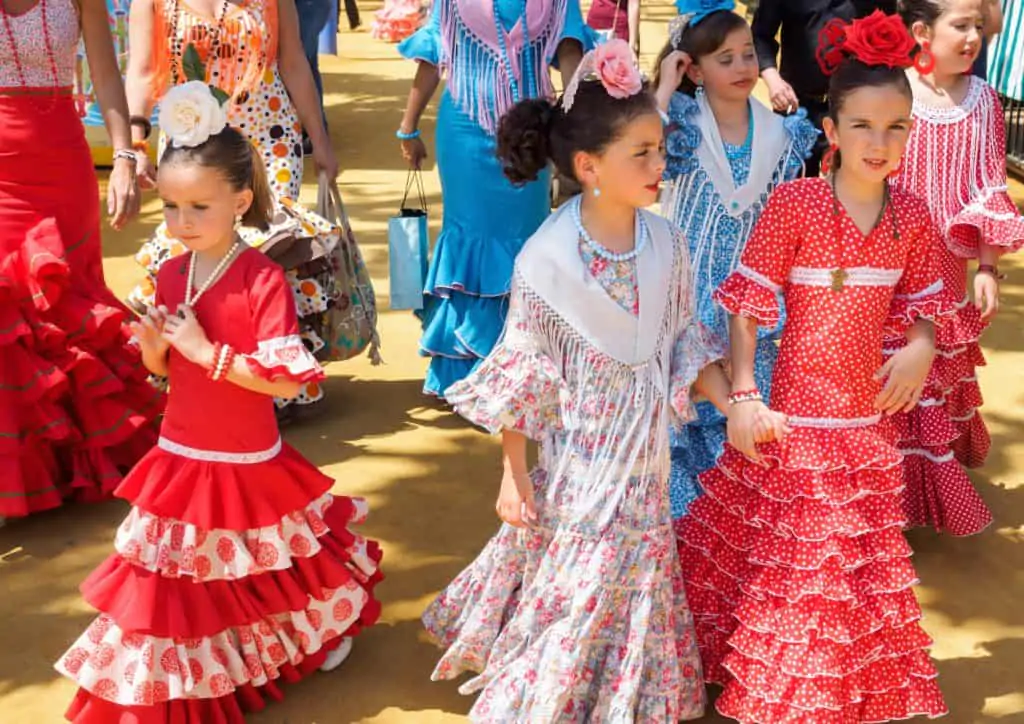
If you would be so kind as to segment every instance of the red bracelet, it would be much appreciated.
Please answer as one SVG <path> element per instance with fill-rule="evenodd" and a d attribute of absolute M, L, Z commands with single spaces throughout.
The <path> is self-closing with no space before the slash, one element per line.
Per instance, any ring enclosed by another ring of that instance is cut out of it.
<path fill-rule="evenodd" d="M 1002 280 L 1006 278 L 1005 274 L 1000 274 L 996 265 L 988 264 L 978 264 L 977 273 L 984 273 L 992 275 L 997 280 Z"/>
<path fill-rule="evenodd" d="M 762 401 L 763 399 L 760 391 L 756 388 L 752 388 L 750 389 L 737 391 L 728 395 L 728 401 L 729 405 L 733 405 L 744 402 L 755 401 Z"/>
<path fill-rule="evenodd" d="M 218 342 L 214 344 L 213 364 L 207 373 L 208 380 L 219 381 L 226 377 L 236 354 L 231 346 L 222 344 Z"/>
<path fill-rule="evenodd" d="M 207 378 L 215 381 L 215 377 L 222 351 L 223 345 L 219 342 L 215 342 L 213 347 L 212 362 L 207 371 Z"/>

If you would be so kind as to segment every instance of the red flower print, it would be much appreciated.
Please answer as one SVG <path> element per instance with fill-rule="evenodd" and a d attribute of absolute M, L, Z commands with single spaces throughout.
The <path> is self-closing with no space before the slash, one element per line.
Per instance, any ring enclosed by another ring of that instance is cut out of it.
<path fill-rule="evenodd" d="M 333 606 L 333 616 L 336 622 L 347 622 L 352 616 L 354 612 L 354 607 L 352 602 L 347 598 L 342 598 Z"/>
<path fill-rule="evenodd" d="M 297 533 L 292 536 L 289 541 L 289 547 L 292 555 L 296 557 L 308 557 L 310 554 L 312 546 L 306 537 Z"/>
<path fill-rule="evenodd" d="M 63 660 L 63 666 L 71 675 L 77 675 L 81 668 L 88 659 L 89 655 L 88 651 L 80 647 L 76 647 L 67 652 Z"/>
<path fill-rule="evenodd" d="M 274 643 L 269 646 L 267 650 L 268 655 L 275 665 L 281 665 L 287 661 L 287 655 L 284 646 L 279 643 Z"/>
<path fill-rule="evenodd" d="M 279 557 L 277 550 L 272 543 L 264 542 L 259 545 L 256 560 L 259 566 L 265 569 L 270 569 L 277 564 Z"/>
<path fill-rule="evenodd" d="M 170 693 L 168 684 L 161 681 L 152 682 L 153 692 L 153 703 L 161 703 L 170 699 Z"/>
<path fill-rule="evenodd" d="M 141 649 L 145 643 L 146 639 L 144 635 L 136 632 L 124 633 L 122 639 L 122 643 L 127 649 L 136 650 Z"/>
<path fill-rule="evenodd" d="M 132 661 L 125 667 L 123 676 L 126 683 L 130 686 L 134 684 L 136 674 L 138 666 L 138 661 Z"/>
<path fill-rule="evenodd" d="M 213 697 L 218 697 L 225 696 L 233 691 L 233 686 L 229 677 L 225 674 L 217 674 L 210 678 L 210 689 Z"/>
<path fill-rule="evenodd" d="M 112 679 L 104 678 L 96 682 L 92 689 L 92 694 L 101 699 L 113 702 L 117 702 L 117 695 L 118 689 L 117 685 Z"/>
<path fill-rule="evenodd" d="M 160 661 L 161 669 L 167 674 L 171 675 L 178 674 L 181 669 L 180 660 L 175 649 L 169 647 L 161 656 Z"/>
<path fill-rule="evenodd" d="M 219 559 L 225 563 L 231 563 L 234 559 L 236 555 L 236 547 L 233 540 L 223 535 L 218 541 L 216 545 L 216 552 Z"/>
<path fill-rule="evenodd" d="M 196 682 L 202 681 L 204 674 L 204 668 L 198 659 L 190 658 L 189 661 L 189 671 L 192 679 Z"/>
<path fill-rule="evenodd" d="M 211 656 L 216 663 L 225 668 L 229 667 L 229 657 L 225 649 L 219 646 L 213 646 L 211 652 Z"/>
<path fill-rule="evenodd" d="M 206 578 L 212 573 L 212 564 L 208 556 L 200 555 L 195 558 L 195 569 L 196 575 L 200 578 Z"/>
<path fill-rule="evenodd" d="M 323 625 L 323 617 L 320 611 L 313 609 L 307 610 L 307 617 L 310 625 L 314 630 L 319 631 Z"/>
<path fill-rule="evenodd" d="M 89 660 L 89 665 L 94 669 L 98 671 L 106 668 L 112 664 L 115 658 L 116 653 L 114 647 L 108 644 L 100 643 L 92 653 Z"/>

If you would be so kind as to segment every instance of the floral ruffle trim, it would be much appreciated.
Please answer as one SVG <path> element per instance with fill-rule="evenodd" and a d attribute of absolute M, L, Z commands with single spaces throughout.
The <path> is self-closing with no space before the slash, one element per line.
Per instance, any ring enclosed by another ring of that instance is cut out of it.
<path fill-rule="evenodd" d="M 987 189 L 984 194 L 960 211 L 949 223 L 947 230 L 947 245 L 954 254 L 967 258 L 977 258 L 979 242 L 983 241 L 988 244 L 1002 248 L 1006 251 L 1016 251 L 1024 245 L 1024 218 L 1004 188 L 1000 189 Z"/>
<path fill-rule="evenodd" d="M 701 110 L 695 99 L 681 92 L 675 92 L 670 101 L 667 115 L 666 150 L 666 167 L 664 173 L 664 180 L 672 180 L 678 177 L 695 171 L 699 164 L 696 152 L 702 140 L 702 135 L 696 123 L 696 117 Z"/>
<path fill-rule="evenodd" d="M 778 325 L 781 313 L 778 296 L 778 289 L 771 281 L 756 272 L 741 265 L 713 293 L 713 299 L 731 314 L 752 318 L 762 327 L 774 328 Z"/>
<path fill-rule="evenodd" d="M 541 439 L 551 432 L 564 429 L 568 411 L 569 391 L 553 361 L 547 356 L 540 353 L 518 349 L 501 344 L 481 364 L 473 374 L 449 387 L 444 396 L 460 415 L 494 435 L 505 429 L 519 432 L 534 440 Z"/>
<path fill-rule="evenodd" d="M 792 142 L 792 149 L 786 163 L 785 178 L 790 179 L 798 177 L 804 169 L 806 159 L 809 157 L 821 133 L 808 118 L 806 109 L 800 107 L 796 112 L 783 118 L 783 125 Z"/>
<path fill-rule="evenodd" d="M 245 356 L 245 358 L 250 370 L 255 374 L 270 381 L 286 378 L 302 383 L 316 382 L 324 379 L 325 375 L 322 369 L 305 345 L 300 335 L 296 334 L 260 341 L 256 352 Z"/>
<path fill-rule="evenodd" d="M 890 311 L 885 325 L 884 334 L 886 338 L 903 335 L 910 326 L 920 319 L 931 320 L 938 328 L 957 315 L 957 304 L 949 299 L 943 288 L 943 282 L 939 280 L 929 287 L 919 292 L 908 295 L 896 295 L 891 302 Z"/>
<path fill-rule="evenodd" d="M 701 370 L 708 365 L 727 356 L 723 340 L 711 334 L 702 324 L 692 322 L 674 344 L 672 354 L 669 387 L 670 405 L 677 418 L 676 422 L 680 425 L 695 419 L 696 413 L 691 392 L 691 388 Z"/>

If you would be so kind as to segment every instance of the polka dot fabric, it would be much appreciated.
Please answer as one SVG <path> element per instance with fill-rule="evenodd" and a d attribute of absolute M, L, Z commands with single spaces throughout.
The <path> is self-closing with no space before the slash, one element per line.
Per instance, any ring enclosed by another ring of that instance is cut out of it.
<path fill-rule="evenodd" d="M 295 217 L 289 211 L 297 208 L 303 174 L 302 129 L 275 62 L 264 70 L 256 88 L 239 92 L 228 104 L 228 122 L 246 134 L 259 151 L 265 166 L 269 185 L 278 205 L 273 221 L 276 228 Z M 136 255 L 136 260 L 147 274 L 129 295 L 128 303 L 139 311 L 152 303 L 157 272 L 166 261 L 184 252 L 185 247 L 167 234 L 166 225 L 162 223 Z M 326 303 L 322 301 L 322 281 L 306 278 L 294 269 L 289 278 L 295 297 L 304 336 L 318 339 L 319 317 L 326 312 Z M 231 21 L 241 28 L 238 55 L 254 52 L 245 43 L 246 34 L 266 36 L 275 25 L 264 20 L 268 10 L 266 2 L 254 1 L 230 8 Z M 178 36 L 185 42 L 192 41 L 205 29 L 204 39 L 212 36 L 216 28 L 216 22 L 191 10 L 184 2 L 174 3 L 168 0 L 162 4 L 162 10 L 167 16 L 167 26 L 171 27 L 170 14 L 175 5 L 188 21 L 179 23 Z M 276 400 L 279 408 L 290 404 L 307 405 L 323 399 L 322 388 L 308 384 L 294 400 Z M 222 61 L 210 63 L 211 84 L 235 89 L 241 77 L 225 79 L 221 76 Z M 259 249 L 280 227 L 268 233 L 253 229 L 242 229 L 241 236 L 251 246 Z M 329 237 L 338 235 L 325 221 L 313 219 L 314 231 L 329 249 L 333 247 Z M 227 66 L 241 75 L 245 66 L 232 60 Z M 304 221 L 315 216 L 302 208 L 299 212 Z M 200 53 L 206 53 L 208 43 L 199 42 Z M 262 37 L 261 47 L 268 45 L 268 38 Z M 167 139 L 161 137 L 161 154 Z"/>
<path fill-rule="evenodd" d="M 730 313 L 750 316 L 766 327 L 778 319 L 772 292 L 781 289 L 788 314 L 773 383 L 773 407 L 789 415 L 794 431 L 783 441 L 758 446 L 766 464 L 756 464 L 728 445 L 716 467 L 700 476 L 705 493 L 675 526 L 706 679 L 726 687 L 716 706 L 723 715 L 748 723 L 852 724 L 945 714 L 946 709 L 927 650 L 931 642 L 919 625 L 921 613 L 912 590 L 916 577 L 902 530 L 905 521 L 900 501 L 902 483 L 896 426 L 878 416 L 872 404 L 881 387 L 872 375 L 882 363 L 883 329 L 903 329 L 919 317 L 948 319 L 953 307 L 939 291 L 931 252 L 938 240 L 919 201 L 894 193 L 891 209 L 876 229 L 864 237 L 840 207 L 835 215 L 831 187 L 819 178 L 786 183 L 774 193 L 743 254 L 740 266 L 719 288 L 715 297 Z M 834 291 L 825 273 L 839 267 L 852 270 L 845 288 Z"/>
<path fill-rule="evenodd" d="M 1024 221 L 1006 191 L 1005 132 L 1001 105 L 996 93 L 979 78 L 972 78 L 968 93 L 958 107 L 940 109 L 914 102 L 914 123 L 900 172 L 892 184 L 924 199 L 945 241 L 939 251 L 942 277 L 949 294 L 959 302 L 956 318 L 936 335 L 937 353 L 923 398 L 912 413 L 897 416 L 905 477 L 904 505 L 910 526 L 927 526 L 955 535 L 972 535 L 990 525 L 993 516 L 963 469 L 983 466 L 990 447 L 990 437 L 979 411 L 982 399 L 975 368 L 986 363 L 978 341 L 986 325 L 968 298 L 968 258 L 976 258 L 981 241 L 1011 252 L 1024 244 Z M 894 353 L 906 343 L 900 335 L 886 342 L 887 354 Z"/>

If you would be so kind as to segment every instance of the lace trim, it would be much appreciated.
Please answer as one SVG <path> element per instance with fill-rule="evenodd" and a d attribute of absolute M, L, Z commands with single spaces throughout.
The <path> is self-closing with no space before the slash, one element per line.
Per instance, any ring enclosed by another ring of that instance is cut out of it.
<path fill-rule="evenodd" d="M 769 278 L 758 272 L 740 263 L 736 268 L 736 272 L 777 293 L 781 292 L 782 286 L 773 282 Z"/>
<path fill-rule="evenodd" d="M 898 299 L 911 300 L 916 300 L 939 293 L 944 287 L 943 280 L 940 279 L 935 282 L 926 288 L 917 292 L 908 294 L 898 294 L 894 296 Z"/>
<path fill-rule="evenodd" d="M 940 456 L 937 456 L 924 449 L 916 448 L 902 449 L 899 451 L 905 456 L 911 456 L 911 455 L 923 457 L 933 463 L 940 464 L 948 462 L 955 458 L 954 452 L 950 451 Z"/>
<path fill-rule="evenodd" d="M 938 124 L 949 124 L 957 122 L 965 118 L 971 114 L 981 98 L 985 83 L 977 78 L 972 78 L 968 93 L 960 104 L 950 107 L 939 107 L 927 105 L 917 100 L 913 101 L 913 116 Z"/>
<path fill-rule="evenodd" d="M 848 286 L 860 286 L 893 287 L 897 284 L 903 273 L 903 269 L 883 269 L 868 267 L 856 267 L 845 270 L 846 274 L 844 284 Z M 826 269 L 806 267 L 793 267 L 790 272 L 789 281 L 794 284 L 822 287 L 832 287 L 834 269 Z"/>
<path fill-rule="evenodd" d="M 787 418 L 790 425 L 797 427 L 803 427 L 823 429 L 848 429 L 871 426 L 880 422 L 881 418 L 881 413 L 867 417 L 853 418 L 827 418 L 792 416 Z"/>
<path fill-rule="evenodd" d="M 282 442 L 279 437 L 272 447 L 261 451 L 238 453 L 197 449 L 177 443 L 161 436 L 158 441 L 158 447 L 166 452 L 197 461 L 239 464 L 255 464 L 270 461 L 280 453 L 282 448 Z"/>

